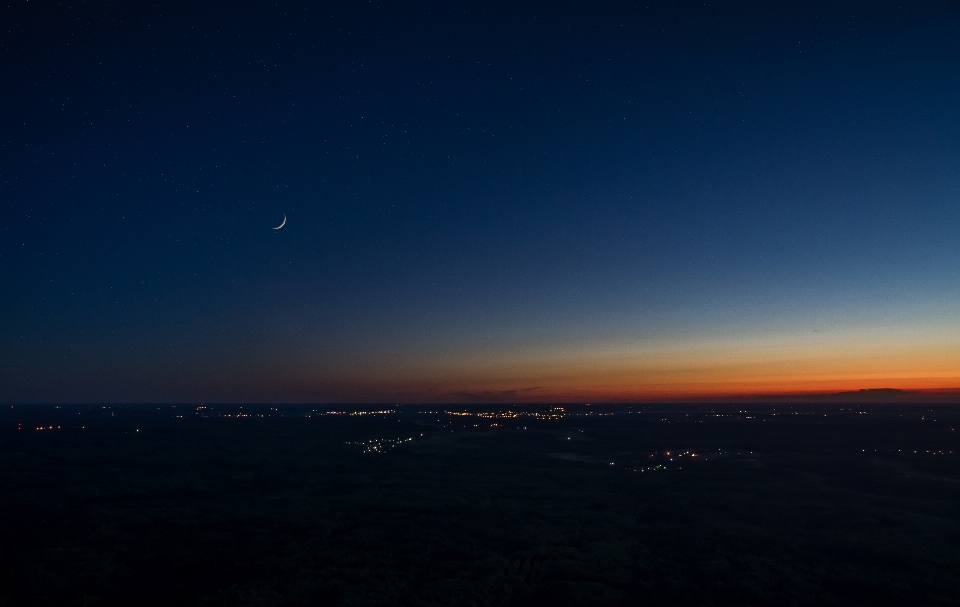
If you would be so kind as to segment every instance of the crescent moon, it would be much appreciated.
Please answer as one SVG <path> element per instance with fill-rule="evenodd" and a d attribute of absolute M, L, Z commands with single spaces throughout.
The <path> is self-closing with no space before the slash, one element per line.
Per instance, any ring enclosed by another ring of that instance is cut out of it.
<path fill-rule="evenodd" d="M 285 213 L 281 224 L 278 226 L 271 229 L 275 230 L 278 230 L 282 228 L 285 224 L 287 220 Z"/>

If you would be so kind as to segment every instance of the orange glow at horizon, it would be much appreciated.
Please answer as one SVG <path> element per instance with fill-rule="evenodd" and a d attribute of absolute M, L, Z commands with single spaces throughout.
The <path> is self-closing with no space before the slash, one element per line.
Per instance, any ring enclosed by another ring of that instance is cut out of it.
<path fill-rule="evenodd" d="M 362 399 L 458 400 L 567 401 L 624 401 L 694 399 L 832 393 L 874 388 L 891 388 L 910 391 L 960 391 L 960 332 L 936 328 L 837 332 L 830 334 L 735 336 L 648 341 L 582 344 L 575 348 L 530 348 L 519 351 L 470 353 L 392 366 L 385 363 L 374 378 L 338 375 L 340 394 L 355 394 Z"/>

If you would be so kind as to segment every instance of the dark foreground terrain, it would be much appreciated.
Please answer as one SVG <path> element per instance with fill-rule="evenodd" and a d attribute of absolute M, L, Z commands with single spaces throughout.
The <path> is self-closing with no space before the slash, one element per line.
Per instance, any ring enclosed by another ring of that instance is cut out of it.
<path fill-rule="evenodd" d="M 960 407 L 839 405 L 640 407 L 430 407 L 354 408 L 201 406 L 141 407 L 5 407 L 0 414 L 0 605 L 957 605 L 960 598 Z"/>

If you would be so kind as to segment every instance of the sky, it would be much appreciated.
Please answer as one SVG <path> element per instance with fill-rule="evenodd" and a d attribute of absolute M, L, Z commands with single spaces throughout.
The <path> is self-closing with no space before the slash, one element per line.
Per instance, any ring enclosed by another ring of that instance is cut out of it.
<path fill-rule="evenodd" d="M 615 402 L 734 398 L 886 388 L 935 393 L 960 391 L 960 12 L 956 2 L 799 2 L 529 3 L 349 3 L 29 2 L 0 6 L 0 269 L 0 402 Z"/>

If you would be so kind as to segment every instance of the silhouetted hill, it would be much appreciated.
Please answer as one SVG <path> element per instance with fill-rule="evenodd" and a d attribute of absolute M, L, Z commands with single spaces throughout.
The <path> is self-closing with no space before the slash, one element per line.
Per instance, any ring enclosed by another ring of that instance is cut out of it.
<path fill-rule="evenodd" d="M 891 388 L 869 388 L 856 391 L 850 391 L 840 392 L 833 395 L 833 399 L 840 400 L 857 401 L 874 402 L 901 401 L 906 397 L 910 397 L 918 394 L 917 392 Z"/>
<path fill-rule="evenodd" d="M 734 403 L 738 402 L 745 403 L 877 403 L 960 403 L 960 389 L 905 390 L 893 388 L 866 388 L 861 390 L 826 393 L 807 392 L 803 393 L 789 393 L 758 395 L 731 395 L 714 398 L 701 398 L 699 402 Z"/>

